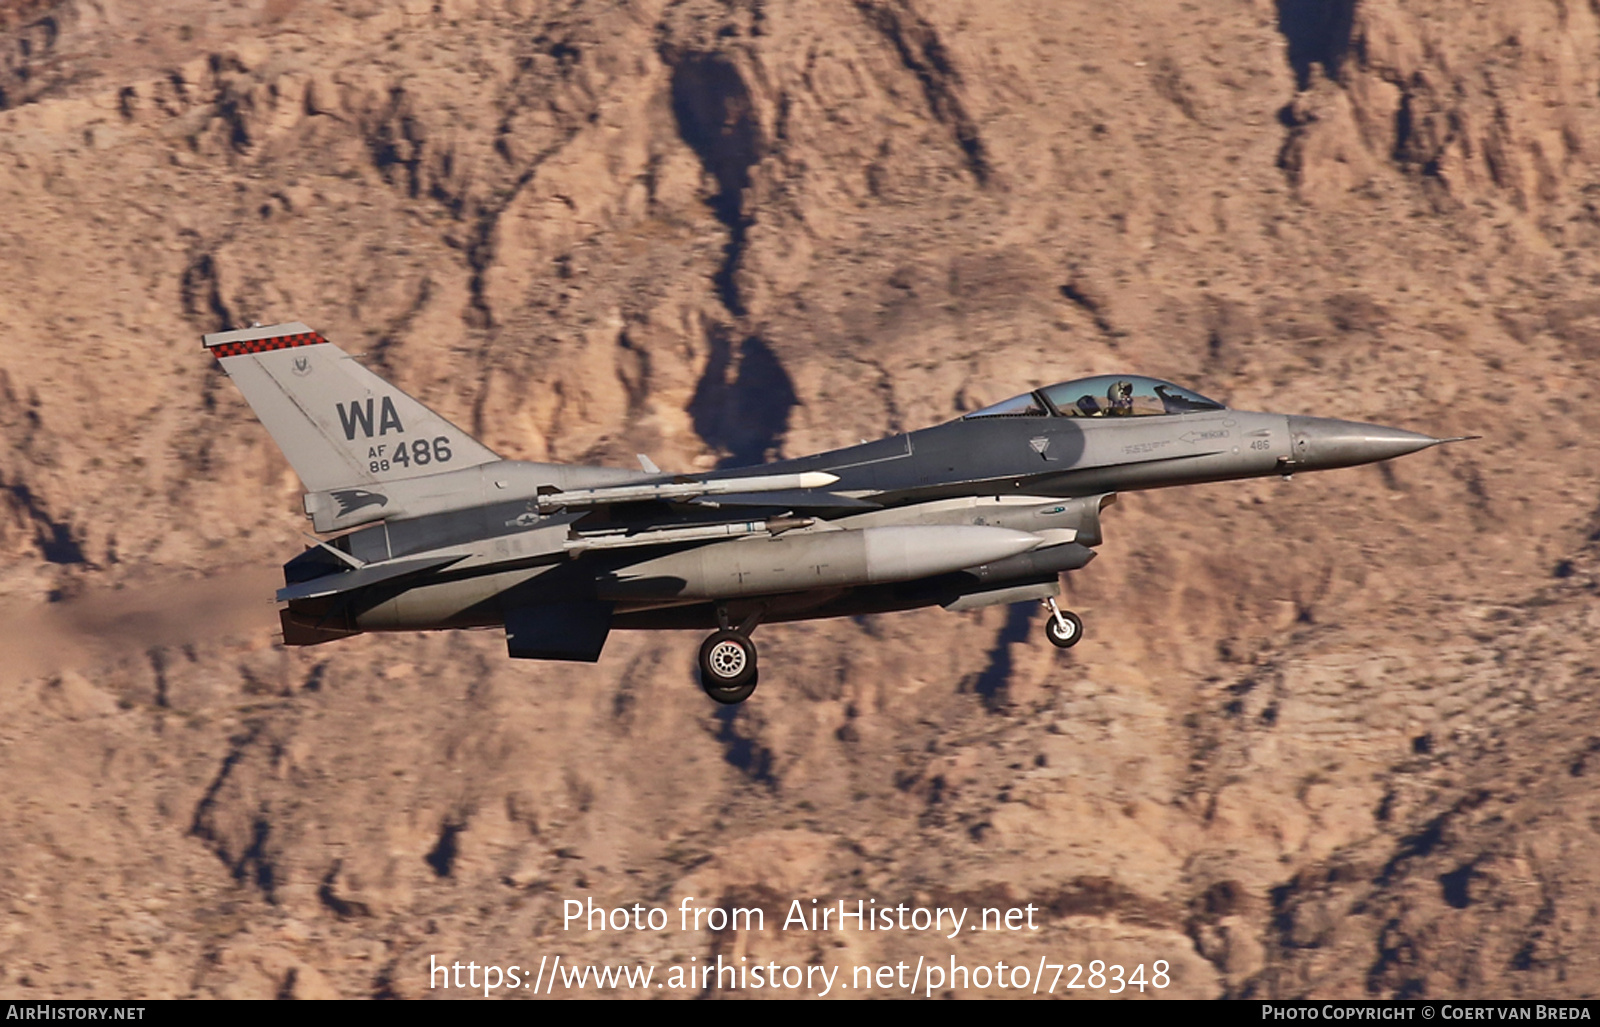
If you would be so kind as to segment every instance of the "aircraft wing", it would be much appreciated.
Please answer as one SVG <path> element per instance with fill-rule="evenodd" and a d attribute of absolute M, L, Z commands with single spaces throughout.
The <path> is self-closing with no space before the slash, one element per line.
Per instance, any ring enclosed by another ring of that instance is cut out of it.
<path fill-rule="evenodd" d="M 367 565 L 355 570 L 328 575 L 280 589 L 275 596 L 281 602 L 322 597 L 350 591 L 387 581 L 444 567 L 464 559 L 465 554 L 397 560 Z"/>

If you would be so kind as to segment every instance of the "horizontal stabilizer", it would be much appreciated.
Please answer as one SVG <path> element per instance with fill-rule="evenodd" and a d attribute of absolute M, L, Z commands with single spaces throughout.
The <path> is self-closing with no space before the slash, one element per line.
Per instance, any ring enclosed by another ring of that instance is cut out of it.
<path fill-rule="evenodd" d="M 743 492 L 700 497 L 690 501 L 694 504 L 712 507 L 782 507 L 795 510 L 850 509 L 870 510 L 880 508 L 880 504 L 844 495 L 818 490 L 783 490 L 764 492 Z"/>
<path fill-rule="evenodd" d="M 275 596 L 279 602 L 317 598 L 347 592 L 403 577 L 438 569 L 460 561 L 465 554 L 424 557 L 370 564 L 353 571 L 328 575 L 280 589 Z"/>

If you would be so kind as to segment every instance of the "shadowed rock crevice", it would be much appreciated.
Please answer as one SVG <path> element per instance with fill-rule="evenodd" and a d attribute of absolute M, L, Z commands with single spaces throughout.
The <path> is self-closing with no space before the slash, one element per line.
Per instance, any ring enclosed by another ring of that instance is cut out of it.
<path fill-rule="evenodd" d="M 750 168 L 760 159 L 762 148 L 761 132 L 748 86 L 734 64 L 723 55 L 712 53 L 676 53 L 669 51 L 663 55 L 673 69 L 671 79 L 672 108 L 682 140 L 693 149 L 717 185 L 717 192 L 707 201 L 714 214 L 729 229 L 730 237 L 724 252 L 724 260 L 714 279 L 720 298 L 729 311 L 738 316 L 745 312 L 735 278 L 745 244 L 746 232 L 753 220 L 745 208 L 745 194 L 750 184 Z"/>
<path fill-rule="evenodd" d="M 930 113 L 947 128 L 963 155 L 966 166 L 980 185 L 987 185 L 993 173 L 987 151 L 974 118 L 969 114 L 960 98 L 961 79 L 936 29 L 904 1 L 857 0 L 857 6 L 871 24 L 894 48 L 902 63 L 920 82 Z"/>
<path fill-rule="evenodd" d="M 458 836 L 465 828 L 465 822 L 451 817 L 443 822 L 438 840 L 435 846 L 425 857 L 425 861 L 437 876 L 442 878 L 451 876 L 455 861 L 459 853 Z"/>
<path fill-rule="evenodd" d="M 1401 91 L 1400 101 L 1394 113 L 1394 144 L 1389 158 L 1401 169 L 1421 176 L 1425 185 L 1437 192 L 1449 189 L 1441 170 L 1447 151 L 1460 142 L 1462 127 L 1459 114 L 1444 107 L 1420 75 L 1410 79 L 1391 82 Z M 1505 179 L 1504 156 L 1499 133 L 1492 133 L 1484 142 L 1484 161 L 1496 188 L 1515 190 L 1516 186 Z"/>
<path fill-rule="evenodd" d="M 87 564 L 87 560 L 78 541 L 73 538 L 68 524 L 52 519 L 29 487 L 21 482 L 8 485 L 0 480 L 0 490 L 9 495 L 12 504 L 20 515 L 19 519 L 31 523 L 40 554 L 47 562 L 60 565 Z"/>
<path fill-rule="evenodd" d="M 540 166 L 567 146 L 578 134 L 584 119 L 571 118 L 557 140 L 537 153 L 509 186 L 482 203 L 458 205 L 470 212 L 463 218 L 472 224 L 464 249 L 471 274 L 467 282 L 471 299 L 463 318 L 470 328 L 491 328 L 496 323 L 488 296 L 488 276 L 497 259 L 496 236 L 500 219 L 524 188 L 532 181 Z"/>
<path fill-rule="evenodd" d="M 238 840 L 219 819 L 225 805 L 222 793 L 231 785 L 236 785 L 234 778 L 237 767 L 261 736 L 265 726 L 257 722 L 232 739 L 230 751 L 224 758 L 217 774 L 196 806 L 188 833 L 208 843 L 237 883 L 254 885 L 268 902 L 276 902 L 276 889 L 283 881 L 270 845 L 272 828 L 267 805 L 262 802 L 249 818 L 248 839 L 235 850 Z M 234 801 L 243 801 L 235 791 Z"/>
<path fill-rule="evenodd" d="M 231 749 L 224 758 L 217 774 L 196 806 L 191 822 L 190 834 L 208 841 L 219 842 L 213 818 L 219 794 L 228 781 L 232 772 L 260 731 L 260 727 L 256 724 L 245 735 L 234 737 Z M 220 846 L 217 853 L 227 862 L 229 858 Z"/>
<path fill-rule="evenodd" d="M 712 354 L 688 408 L 696 431 L 707 444 L 726 455 L 719 463 L 720 468 L 758 465 L 780 446 L 789 424 L 790 412 L 798 401 L 793 383 L 780 360 L 765 342 L 754 336 L 747 337 L 735 351 L 726 333 L 717 330 L 711 337 Z"/>
<path fill-rule="evenodd" d="M 462 142 L 458 124 L 444 124 L 431 112 L 428 96 L 396 85 L 359 112 L 356 119 L 368 164 L 394 189 L 414 201 L 425 198 L 438 205 L 461 227 L 450 236 L 467 261 L 469 300 L 461 318 L 470 329 L 492 329 L 505 315 L 490 306 L 490 279 L 497 264 L 508 256 L 500 243 L 501 221 L 546 163 L 566 150 L 598 118 L 597 95 L 573 81 L 582 54 L 574 43 L 540 36 L 532 41 L 535 58 L 524 53 L 494 117 L 492 160 L 474 160 L 471 146 Z M 545 131 L 531 130 L 519 123 L 533 109 L 550 121 Z"/>
<path fill-rule="evenodd" d="M 166 651 L 161 647 L 154 647 L 147 651 L 147 657 L 151 665 L 154 678 L 154 704 L 159 708 L 170 708 L 169 685 L 166 673 L 167 665 Z"/>
<path fill-rule="evenodd" d="M 1074 280 L 1059 286 L 1059 292 L 1064 298 L 1086 313 L 1091 319 L 1098 330 L 1108 337 L 1114 346 L 1115 340 L 1127 334 L 1116 329 L 1107 316 L 1104 297 L 1081 281 Z"/>
<path fill-rule="evenodd" d="M 240 883 L 253 883 L 269 902 L 275 902 L 275 889 L 278 882 L 278 876 L 274 862 L 269 853 L 267 846 L 271 833 L 271 825 L 264 815 L 258 815 L 251 822 L 250 844 L 231 869 L 235 880 Z"/>
<path fill-rule="evenodd" d="M 40 99 L 71 76 L 57 51 L 62 32 L 77 20 L 75 8 L 50 0 L 15 0 L 0 6 L 0 31 L 11 38 L 0 37 L 0 111 Z"/>
<path fill-rule="evenodd" d="M 373 979 L 371 989 L 371 998 L 378 1000 L 393 1000 L 401 997 L 395 989 L 395 980 L 397 969 L 397 961 L 392 961 L 383 967 Z"/>
<path fill-rule="evenodd" d="M 1384 925 L 1376 945 L 1376 957 L 1367 974 L 1366 986 L 1368 993 L 1375 996 L 1384 994 L 1393 999 L 1410 999 L 1422 997 L 1425 993 L 1425 984 L 1414 972 L 1419 959 L 1419 948 L 1415 940 L 1403 928 L 1399 917 L 1391 919 Z"/>
<path fill-rule="evenodd" d="M 180 282 L 180 292 L 185 312 L 208 332 L 225 331 L 232 326 L 233 316 L 221 294 L 220 277 L 214 256 L 208 252 L 202 252 L 193 257 L 184 269 Z"/>
<path fill-rule="evenodd" d="M 401 188 L 414 200 L 422 193 L 421 165 L 427 146 L 426 129 L 413 111 L 410 99 L 404 89 L 397 87 L 390 89 L 388 101 L 366 133 L 372 165 L 390 186 Z"/>
<path fill-rule="evenodd" d="M 388 325 L 369 348 L 366 355 L 368 366 L 385 375 L 393 375 L 393 353 L 398 343 L 408 335 L 413 325 L 429 304 L 437 288 L 431 277 L 424 277 L 417 286 L 414 298 L 408 307 Z"/>
<path fill-rule="evenodd" d="M 1307 90 L 1311 85 L 1313 65 L 1320 65 L 1328 79 L 1337 80 L 1342 63 L 1350 48 L 1354 11 L 1358 0 L 1277 0 L 1278 27 L 1288 43 L 1288 60 L 1295 74 L 1298 90 Z"/>
<path fill-rule="evenodd" d="M 343 860 L 335 860 L 319 885 L 317 894 L 319 902 L 341 920 L 370 916 L 370 910 L 366 903 L 345 898 L 337 892 L 343 867 Z"/>
<path fill-rule="evenodd" d="M 216 115 L 226 126 L 227 141 L 236 154 L 247 155 L 258 142 L 252 134 L 251 127 L 257 117 L 250 79 L 246 77 L 239 80 L 229 80 L 224 82 L 215 101 L 214 108 Z M 212 68 L 214 74 L 238 69 L 227 68 L 217 59 L 213 57 Z"/>
<path fill-rule="evenodd" d="M 1467 863 L 1450 872 L 1438 876 L 1442 897 L 1448 905 L 1455 909 L 1465 909 L 1472 903 L 1469 892 L 1471 881 L 1477 874 L 1474 863 Z"/>

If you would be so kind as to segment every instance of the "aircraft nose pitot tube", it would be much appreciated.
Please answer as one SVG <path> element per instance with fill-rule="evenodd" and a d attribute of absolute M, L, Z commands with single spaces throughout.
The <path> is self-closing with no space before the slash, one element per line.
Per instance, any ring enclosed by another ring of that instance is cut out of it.
<path fill-rule="evenodd" d="M 1287 418 L 1291 440 L 1291 455 L 1286 465 L 1293 470 L 1318 470 L 1353 466 L 1403 456 L 1446 441 L 1412 431 L 1379 425 L 1325 418 L 1292 415 Z"/>

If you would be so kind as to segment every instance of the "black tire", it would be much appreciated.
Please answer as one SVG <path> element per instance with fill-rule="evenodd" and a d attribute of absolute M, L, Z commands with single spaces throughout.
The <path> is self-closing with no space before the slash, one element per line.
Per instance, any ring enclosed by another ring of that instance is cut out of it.
<path fill-rule="evenodd" d="M 1061 611 L 1060 616 L 1067 624 L 1068 630 L 1063 632 L 1060 623 L 1054 615 L 1047 615 L 1045 621 L 1045 632 L 1049 641 L 1058 648 L 1067 649 L 1075 645 L 1082 639 L 1084 631 L 1083 622 L 1078 615 L 1070 611 Z"/>
<path fill-rule="evenodd" d="M 730 705 L 742 702 L 752 694 L 758 682 L 757 650 L 749 638 L 737 631 L 719 630 L 708 637 L 702 644 L 699 654 L 700 687 L 716 702 Z"/>

